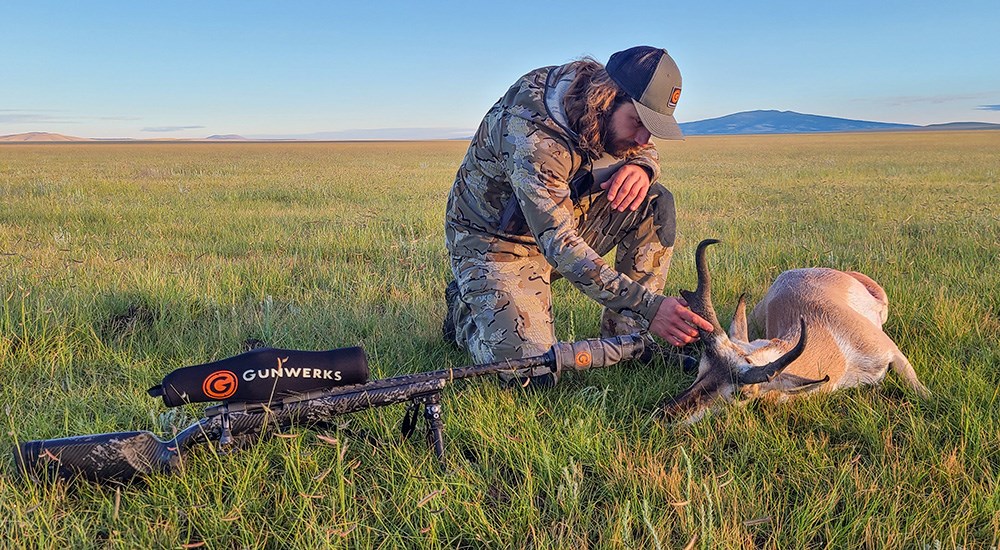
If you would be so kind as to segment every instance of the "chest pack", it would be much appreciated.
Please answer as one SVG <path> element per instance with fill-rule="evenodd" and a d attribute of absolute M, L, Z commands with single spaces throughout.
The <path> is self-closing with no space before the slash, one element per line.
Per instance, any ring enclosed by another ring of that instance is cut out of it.
<path fill-rule="evenodd" d="M 323 351 L 306 351 L 271 348 L 260 348 L 232 357 L 209 363 L 181 368 L 169 373 L 160 384 L 149 389 L 148 394 L 153 397 L 161 397 L 167 406 L 173 407 L 188 403 L 213 402 L 218 401 L 256 403 L 268 402 L 295 394 L 368 382 L 370 374 L 366 354 L 360 346 Z"/>

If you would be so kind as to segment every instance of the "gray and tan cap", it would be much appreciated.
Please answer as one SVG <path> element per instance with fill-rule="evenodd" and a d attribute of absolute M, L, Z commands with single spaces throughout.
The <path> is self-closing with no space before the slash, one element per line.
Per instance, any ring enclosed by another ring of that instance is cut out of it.
<path fill-rule="evenodd" d="M 680 128 L 673 115 L 681 92 L 681 77 L 678 67 L 666 50 L 647 46 L 638 46 L 612 54 L 605 68 L 612 80 L 630 96 L 645 127 L 653 135 L 659 138 L 676 140 L 684 139 Z"/>

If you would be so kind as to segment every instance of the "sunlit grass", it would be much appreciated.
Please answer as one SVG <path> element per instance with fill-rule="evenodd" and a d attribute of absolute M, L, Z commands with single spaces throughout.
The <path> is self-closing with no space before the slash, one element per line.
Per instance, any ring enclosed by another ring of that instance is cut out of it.
<path fill-rule="evenodd" d="M 400 406 L 346 416 L 347 428 L 322 439 L 307 431 L 225 456 L 206 446 L 185 460 L 184 473 L 127 487 L 30 483 L 17 479 L 10 458 L 0 460 L 0 543 L 10 547 L 176 547 L 204 542 L 206 547 L 659 547 L 880 548 L 995 547 L 1000 541 L 1000 427 L 997 422 L 1000 326 L 1000 133 L 925 133 L 696 138 L 662 145 L 663 181 L 676 194 L 680 236 L 667 289 L 694 286 L 693 245 L 707 236 L 723 239 L 711 256 L 718 305 L 724 324 L 743 290 L 755 301 L 778 273 L 788 268 L 818 265 L 863 271 L 883 284 L 891 301 L 888 330 L 935 396 L 922 402 L 896 382 L 786 403 L 756 402 L 723 410 L 691 428 L 660 424 L 651 418 L 656 402 L 691 382 L 678 368 L 629 365 L 572 376 L 548 392 L 506 391 L 489 379 L 458 384 L 445 393 L 447 458 L 442 469 L 421 440 L 399 441 Z M 249 337 L 287 348 L 320 349 L 363 344 L 379 377 L 465 364 L 469 359 L 440 341 L 444 286 L 449 277 L 443 241 L 443 203 L 466 146 L 464 142 L 323 144 L 0 145 L 0 388 L 6 453 L 16 440 L 138 429 L 162 431 L 179 421 L 144 392 L 174 368 L 237 354 Z M 599 308 L 563 281 L 554 284 L 559 338 L 595 337 Z"/>

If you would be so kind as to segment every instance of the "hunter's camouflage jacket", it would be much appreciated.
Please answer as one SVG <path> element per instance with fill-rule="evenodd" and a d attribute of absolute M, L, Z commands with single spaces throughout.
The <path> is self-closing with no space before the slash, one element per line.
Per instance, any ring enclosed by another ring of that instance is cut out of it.
<path fill-rule="evenodd" d="M 554 269 L 587 295 L 611 310 L 633 318 L 646 328 L 663 298 L 610 267 L 578 234 L 574 209 L 579 207 L 579 190 L 571 188 L 571 182 L 585 181 L 593 166 L 577 148 L 577 134 L 571 130 L 562 106 L 562 99 L 574 75 L 574 63 L 538 69 L 524 76 L 489 110 L 473 138 L 448 198 L 446 217 L 446 244 L 451 256 L 482 258 L 492 261 L 509 261 L 542 253 Z M 630 163 L 645 168 L 655 183 L 660 171 L 656 149 L 650 144 L 637 156 L 619 160 L 619 164 Z"/>

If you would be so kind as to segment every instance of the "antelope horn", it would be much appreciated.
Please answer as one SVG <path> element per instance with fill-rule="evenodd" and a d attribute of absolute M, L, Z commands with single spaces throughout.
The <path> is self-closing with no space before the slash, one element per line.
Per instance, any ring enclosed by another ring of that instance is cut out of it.
<path fill-rule="evenodd" d="M 745 342 L 749 342 L 748 333 L 748 328 L 746 314 L 746 293 L 742 293 L 738 301 L 732 322 L 729 329 L 729 338 L 739 340 Z"/>
<path fill-rule="evenodd" d="M 766 365 L 752 368 L 740 373 L 738 379 L 739 383 L 743 385 L 762 383 L 769 381 L 783 370 L 796 359 L 800 356 L 804 349 L 807 341 L 807 335 L 805 319 L 800 317 L 800 333 L 798 341 L 794 348 L 777 359 Z"/>
<path fill-rule="evenodd" d="M 711 334 L 716 335 L 726 335 L 721 326 L 711 300 L 711 280 L 706 260 L 705 253 L 707 246 L 721 242 L 716 239 L 707 239 L 700 242 L 696 250 L 696 264 L 698 279 L 697 287 L 695 293 L 681 289 L 680 293 L 694 312 L 711 323 L 714 328 Z M 706 331 L 698 330 L 703 333 Z"/>

